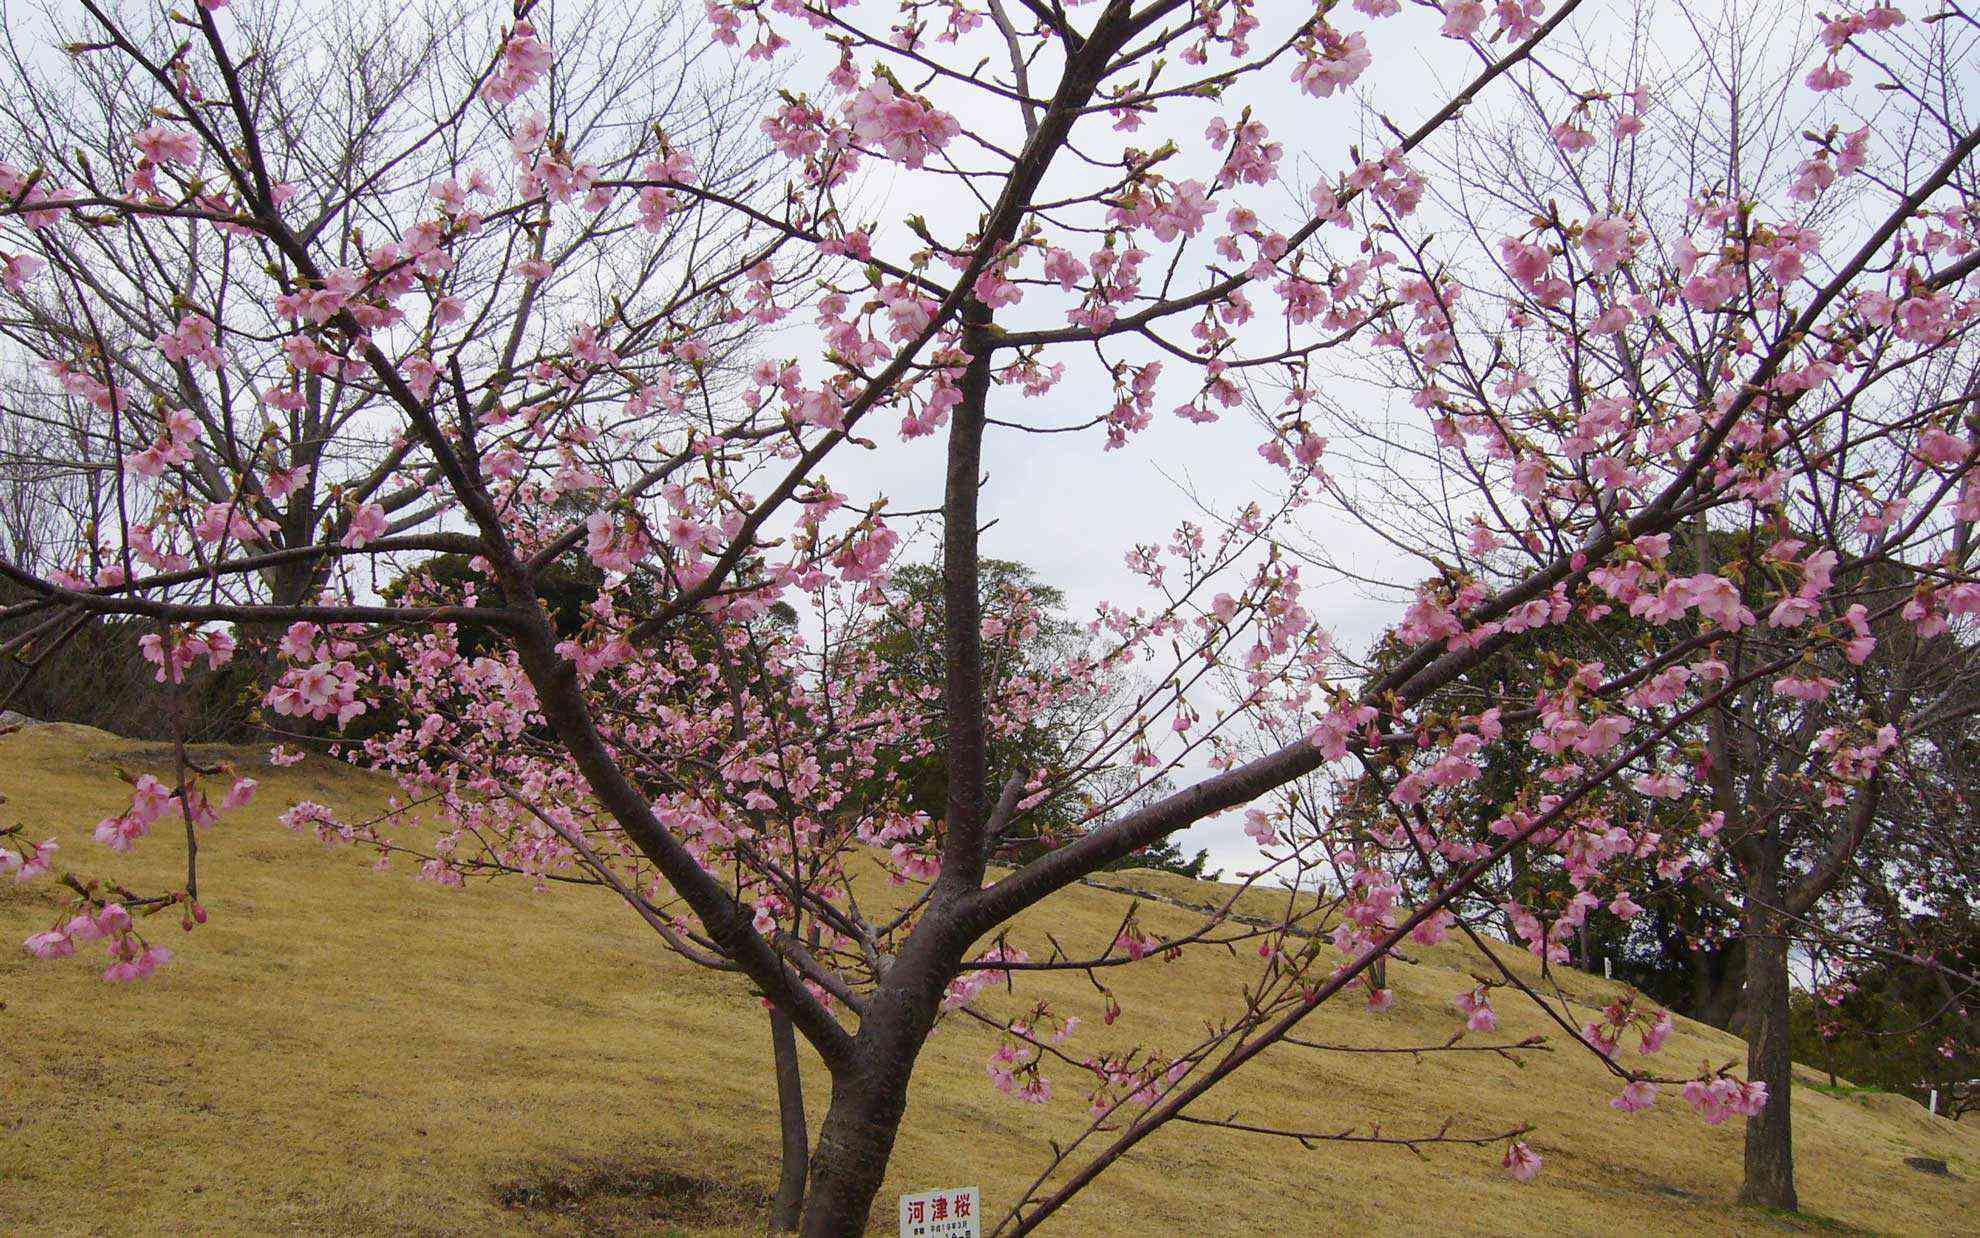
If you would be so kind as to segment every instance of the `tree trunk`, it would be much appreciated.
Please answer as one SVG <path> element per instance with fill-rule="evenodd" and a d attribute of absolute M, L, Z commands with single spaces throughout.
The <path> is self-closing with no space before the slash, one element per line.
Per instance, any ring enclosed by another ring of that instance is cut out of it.
<path fill-rule="evenodd" d="M 810 1162 L 810 1188 L 803 1207 L 801 1231 L 805 1238 L 844 1238 L 866 1232 L 871 1205 L 881 1186 L 905 1107 L 908 1070 L 876 1069 L 869 1065 L 834 1081 L 832 1098 Z"/>
<path fill-rule="evenodd" d="M 799 1226 L 808 1173 L 808 1134 L 796 1039 L 790 1017 L 780 1009 L 774 1007 L 769 1011 L 782 1140 L 780 1181 L 771 1206 L 768 1229 L 773 1234 L 795 1233 Z"/>
<path fill-rule="evenodd" d="M 830 1102 L 811 1154 L 809 1184 L 799 1231 L 806 1238 L 844 1238 L 865 1233 L 873 1200 L 880 1190 L 905 1111 L 913 1068 L 939 1013 L 944 978 L 954 975 L 963 947 L 948 930 L 947 911 L 938 905 L 925 914 L 879 990 L 868 999 L 851 1059 L 834 1072 Z"/>
<path fill-rule="evenodd" d="M 1760 1113 L 1748 1119 L 1741 1202 L 1788 1211 L 1798 1210 L 1794 1179 L 1791 1122 L 1791 1062 L 1789 1038 L 1789 992 L 1788 945 L 1785 928 L 1778 914 L 1761 905 L 1752 907 L 1747 936 L 1744 1029 L 1749 1051 L 1748 1077 L 1766 1084 L 1769 1099 Z"/>
<path fill-rule="evenodd" d="M 1721 947 L 1703 946 L 1693 954 L 1691 1009 L 1684 1012 L 1694 1019 L 1722 1030 L 1738 1031 L 1742 992 L 1747 966 L 1747 952 L 1744 940 L 1735 940 Z"/>

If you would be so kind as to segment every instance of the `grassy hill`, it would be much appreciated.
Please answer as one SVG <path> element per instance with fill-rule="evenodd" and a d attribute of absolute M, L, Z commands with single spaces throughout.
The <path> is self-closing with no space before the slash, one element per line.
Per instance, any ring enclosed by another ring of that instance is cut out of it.
<path fill-rule="evenodd" d="M 441 890 L 282 830 L 272 819 L 293 800 L 311 797 L 357 817 L 383 803 L 383 781 L 315 759 L 289 770 L 261 769 L 262 794 L 205 839 L 201 883 L 212 922 L 174 945 L 180 957 L 145 985 L 108 986 L 82 957 L 42 964 L 11 946 L 54 918 L 52 885 L 0 883 L 0 1233 L 307 1232 L 372 1233 L 753 1233 L 773 1175 L 774 1119 L 766 1020 L 740 983 L 673 961 L 620 905 L 587 889 L 533 893 L 519 881 Z M 1707 1128 L 1669 1090 L 1654 1112 L 1628 1117 L 1606 1107 L 1615 1083 L 1572 1045 L 1517 1066 L 1487 1054 L 1368 1055 L 1281 1048 L 1203 1102 L 1216 1116 L 1333 1129 L 1380 1120 L 1391 1134 L 1433 1128 L 1447 1116 L 1477 1134 L 1535 1121 L 1529 1141 L 1547 1160 L 1538 1180 L 1520 1186 L 1497 1168 L 1498 1150 L 1318 1147 L 1179 1125 L 1148 1141 L 1049 1229 L 1075 1234 L 1574 1233 L 1844 1231 L 1917 1234 L 1975 1233 L 1980 1136 L 1884 1093 L 1839 1097 L 1795 1091 L 1803 1218 L 1787 1220 L 1737 1208 L 1741 1123 Z M 982 1068 L 993 1043 L 979 1026 L 949 1020 L 927 1049 L 879 1215 L 890 1233 L 894 1192 L 977 1183 L 993 1218 L 1045 1164 L 1046 1143 L 1081 1126 L 1082 1082 L 1059 1070 L 1059 1097 L 1040 1111 L 993 1092 Z M 163 770 L 166 752 L 78 727 L 49 725 L 0 737 L 0 818 L 60 832 L 72 864 L 158 886 L 181 861 L 169 837 L 119 859 L 88 842 L 89 827 L 125 801 L 110 766 Z M 1033 989 L 1086 1019 L 1071 1048 L 1182 1044 L 1229 1005 L 1246 963 L 1205 952 L 1111 976 L 1127 1013 L 1101 1028 L 1098 995 L 1079 976 L 1048 978 Z M 1400 1002 L 1380 1026 L 1355 1002 L 1315 1013 L 1306 1034 L 1329 1044 L 1438 1043 L 1453 1025 L 1447 1003 L 1479 961 L 1450 945 L 1389 969 Z M 1084 888 L 1050 904 L 1051 932 L 1071 948 L 1104 944 L 1127 907 L 1128 895 Z M 1683 1022 L 1654 1063 L 1672 1072 L 1744 1056 L 1727 1035 Z M 1211 892 L 1159 873 L 1108 877 L 1186 903 Z M 1549 1029 L 1511 999 L 1501 1003 L 1508 1040 Z M 1620 987 L 1570 972 L 1572 994 L 1599 1004 Z M 1150 902 L 1141 914 L 1151 930 L 1182 925 L 1185 912 Z M 1954 1176 L 1929 1176 L 1903 1164 L 1916 1154 L 1946 1159 Z M 1035 916 L 1012 934 L 1017 945 L 1044 945 Z M 824 1077 L 809 1074 L 813 1121 L 823 1112 Z"/>

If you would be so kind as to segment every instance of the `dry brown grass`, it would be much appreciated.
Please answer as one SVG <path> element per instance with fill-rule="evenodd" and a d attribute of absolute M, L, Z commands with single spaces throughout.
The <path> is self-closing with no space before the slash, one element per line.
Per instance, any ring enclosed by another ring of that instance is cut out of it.
<path fill-rule="evenodd" d="M 0 958 L 0 1232 L 749 1233 L 771 1180 L 774 1131 L 765 1021 L 740 984 L 667 959 L 629 914 L 585 889 L 537 895 L 518 883 L 439 891 L 274 827 L 280 808 L 307 796 L 358 814 L 382 802 L 384 783 L 314 759 L 289 771 L 268 770 L 260 799 L 210 836 L 202 880 L 213 919 L 146 985 L 105 986 L 81 959 L 41 964 L 8 947 Z M 1533 1121 L 1546 1166 L 1532 1185 L 1511 1183 L 1490 1151 L 1319 1148 L 1179 1127 L 1151 1140 L 1059 1219 L 1054 1232 L 1086 1234 L 1555 1233 L 1734 1233 L 1841 1227 L 1879 1233 L 1973 1233 L 1980 1139 L 1900 1098 L 1795 1094 L 1803 1207 L 1824 1221 L 1786 1221 L 1735 1208 L 1741 1130 L 1705 1127 L 1674 1097 L 1633 1119 L 1607 1109 L 1614 1083 L 1579 1051 L 1535 1054 L 1524 1069 L 1485 1055 L 1372 1056 L 1285 1049 L 1235 1079 L 1205 1105 L 1255 1121 L 1335 1128 L 1381 1120 L 1390 1131 L 1429 1129 L 1448 1116 L 1477 1132 Z M 987 1036 L 961 1020 L 944 1025 L 925 1054 L 881 1209 L 888 1227 L 894 1191 L 977 1182 L 994 1215 L 1042 1165 L 1045 1140 L 1080 1126 L 1079 1081 L 1056 1071 L 1062 1097 L 1039 1111 L 995 1094 L 984 1081 Z M 37 830 L 59 826 L 74 862 L 157 885 L 169 881 L 177 847 L 161 839 L 118 864 L 86 841 L 88 825 L 120 804 L 112 759 L 143 769 L 164 754 L 80 728 L 46 726 L 0 738 L 0 812 Z M 1101 1029 L 1096 995 L 1076 976 L 1035 986 L 1088 1021 L 1072 1044 L 1088 1051 L 1140 1042 L 1176 1049 L 1229 1005 L 1245 964 L 1207 952 L 1113 975 L 1127 1015 Z M 1446 1003 L 1476 961 L 1450 946 L 1390 969 L 1399 1007 L 1378 1026 L 1352 1002 L 1309 1019 L 1312 1038 L 1347 1043 L 1440 1039 L 1452 1025 Z M 1127 905 L 1120 893 L 1079 889 L 1049 905 L 1051 931 L 1067 944 L 1102 945 Z M 46 884 L 0 890 L 0 940 L 17 941 L 53 918 Z M 1728 1036 L 1683 1023 L 1659 1062 L 1673 1071 L 1739 1056 Z M 1187 901 L 1205 892 L 1157 873 L 1111 878 Z M 1538 1016 L 1501 1002 L 1512 1037 L 1546 1030 Z M 1928 1177 L 1901 1163 L 1916 1153 L 1947 1159 L 1955 1177 Z M 1152 930 L 1183 926 L 1185 913 L 1151 903 L 1142 914 Z M 1611 985 L 1577 976 L 1576 993 L 1599 1001 Z M 1039 947 L 1042 918 L 1032 917 L 1012 938 Z M 823 1075 L 812 1072 L 813 1120 L 822 1107 Z"/>

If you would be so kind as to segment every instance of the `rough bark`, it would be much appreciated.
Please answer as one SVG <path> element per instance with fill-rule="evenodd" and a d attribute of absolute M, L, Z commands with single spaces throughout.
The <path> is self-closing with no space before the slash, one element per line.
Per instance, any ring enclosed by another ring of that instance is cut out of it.
<path fill-rule="evenodd" d="M 1747 1120 L 1743 1183 L 1740 1198 L 1743 1203 L 1790 1211 L 1797 1210 L 1791 1130 L 1791 1062 L 1789 1038 L 1789 993 L 1788 944 L 1784 923 L 1778 913 L 1757 905 L 1749 916 L 1746 975 L 1745 1032 L 1748 1045 L 1748 1078 L 1766 1084 L 1769 1097 L 1763 1110 Z"/>
<path fill-rule="evenodd" d="M 906 1104 L 906 1072 L 866 1070 L 837 1082 L 810 1163 L 811 1186 L 804 1206 L 800 1233 L 807 1238 L 834 1238 L 865 1233 L 872 1201 L 879 1192 Z"/>

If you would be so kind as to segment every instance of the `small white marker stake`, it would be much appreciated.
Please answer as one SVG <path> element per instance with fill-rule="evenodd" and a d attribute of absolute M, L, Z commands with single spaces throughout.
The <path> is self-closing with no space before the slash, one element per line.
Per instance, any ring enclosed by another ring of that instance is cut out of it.
<path fill-rule="evenodd" d="M 971 1186 L 901 1195 L 899 1202 L 899 1238 L 981 1238 L 979 1189 Z"/>
<path fill-rule="evenodd" d="M 1609 956 L 1605 956 L 1603 961 L 1604 963 L 1604 973 L 1605 979 L 1613 979 L 1612 960 Z"/>
<path fill-rule="evenodd" d="M 1932 1115 L 1936 1116 L 1937 1109 L 1938 1089 L 1931 1089 L 1930 1093 L 1928 1111 Z"/>

